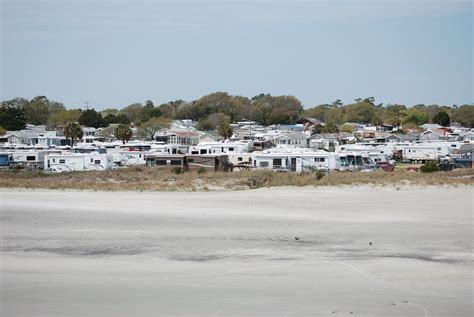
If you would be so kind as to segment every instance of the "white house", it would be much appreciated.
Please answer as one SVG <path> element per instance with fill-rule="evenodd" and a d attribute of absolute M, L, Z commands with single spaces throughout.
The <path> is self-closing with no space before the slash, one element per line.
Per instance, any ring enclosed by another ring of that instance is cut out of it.
<path fill-rule="evenodd" d="M 281 133 L 273 139 L 273 143 L 278 147 L 295 147 L 304 148 L 308 147 L 308 136 L 302 133 Z"/>

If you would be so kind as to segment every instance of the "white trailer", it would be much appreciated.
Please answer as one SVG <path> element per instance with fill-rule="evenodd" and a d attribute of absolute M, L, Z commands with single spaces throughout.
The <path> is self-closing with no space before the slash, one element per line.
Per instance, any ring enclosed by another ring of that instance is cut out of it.
<path fill-rule="evenodd" d="M 253 166 L 256 168 L 262 168 L 276 170 L 283 170 L 295 172 L 301 172 L 310 171 L 315 169 L 329 171 L 341 169 L 341 163 L 337 154 L 331 152 L 310 150 L 306 151 L 303 148 L 302 150 L 288 151 L 274 151 L 256 152 L 252 153 Z"/>
<path fill-rule="evenodd" d="M 120 159 L 121 164 L 119 165 L 145 165 L 146 163 L 146 155 L 153 154 L 152 152 L 146 151 L 121 151 L 117 157 L 117 155 L 114 156 L 114 160 L 116 163 L 116 158 L 119 157 Z"/>
<path fill-rule="evenodd" d="M 197 155 L 212 154 L 220 154 L 247 153 L 252 150 L 253 143 L 249 142 L 238 142 L 240 141 L 233 142 L 225 141 L 223 142 L 202 142 L 196 145 L 189 148 L 189 154 Z"/>
<path fill-rule="evenodd" d="M 229 163 L 234 164 L 232 165 L 245 164 L 252 164 L 252 154 L 250 153 L 229 153 L 231 154 L 227 154 Z"/>
<path fill-rule="evenodd" d="M 112 168 L 114 164 L 112 155 L 107 154 L 91 153 L 85 153 L 83 154 L 52 154 L 45 156 L 45 170 L 52 172 L 76 171 L 95 170 L 104 170 Z"/>
<path fill-rule="evenodd" d="M 441 159 L 448 160 L 448 156 L 450 156 L 452 152 L 451 148 L 449 144 L 445 145 L 437 144 L 415 144 L 402 148 L 402 160 L 408 160 L 412 162 L 423 163 L 427 161 L 437 161 Z"/>
<path fill-rule="evenodd" d="M 23 151 L 11 151 L 11 165 L 15 167 L 21 167 L 26 168 L 24 167 L 44 168 L 45 156 L 51 153 L 60 153 L 60 150 L 31 150 Z"/>

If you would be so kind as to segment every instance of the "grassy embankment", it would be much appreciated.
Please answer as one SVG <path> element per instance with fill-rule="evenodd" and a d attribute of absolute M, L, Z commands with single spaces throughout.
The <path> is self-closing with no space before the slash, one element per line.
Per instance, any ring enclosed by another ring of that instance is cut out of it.
<path fill-rule="evenodd" d="M 113 191 L 118 190 L 175 191 L 237 190 L 281 186 L 327 186 L 360 185 L 402 186 L 411 185 L 434 185 L 438 186 L 443 185 L 455 186 L 474 185 L 474 171 L 470 169 L 460 170 L 449 172 L 421 173 L 398 170 L 390 173 L 379 171 L 369 173 L 353 172 L 335 172 L 324 176 L 311 173 L 304 174 L 284 173 L 277 173 L 270 171 L 249 171 L 229 173 L 218 173 L 208 172 L 204 173 L 190 172 L 178 175 L 173 172 L 143 167 L 132 167 L 128 168 L 103 171 L 75 172 L 56 174 L 46 174 L 35 171 L 0 171 L 0 188 L 7 188 L 62 189 L 97 190 Z"/>

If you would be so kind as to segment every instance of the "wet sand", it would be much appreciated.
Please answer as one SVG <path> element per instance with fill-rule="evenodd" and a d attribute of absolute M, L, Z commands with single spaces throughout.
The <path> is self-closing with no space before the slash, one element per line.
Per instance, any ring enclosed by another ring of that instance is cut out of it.
<path fill-rule="evenodd" d="M 0 278 L 0 316 L 473 316 L 473 188 L 390 188 L 360 187 L 356 188 L 279 188 L 232 192 L 192 193 L 117 193 L 0 190 L 1 249 Z"/>

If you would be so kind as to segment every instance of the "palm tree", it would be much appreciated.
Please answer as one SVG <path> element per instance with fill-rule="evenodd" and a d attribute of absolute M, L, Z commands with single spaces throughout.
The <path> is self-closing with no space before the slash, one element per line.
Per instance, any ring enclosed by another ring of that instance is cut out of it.
<path fill-rule="evenodd" d="M 81 127 L 78 123 L 74 122 L 70 122 L 65 126 L 64 131 L 64 135 L 66 138 L 71 140 L 71 147 L 73 147 L 75 139 L 81 139 L 83 136 L 83 131 Z"/>
<path fill-rule="evenodd" d="M 219 134 L 220 135 L 225 139 L 226 139 L 230 138 L 233 134 L 233 131 L 231 126 L 227 123 L 220 124 L 217 130 Z"/>
<path fill-rule="evenodd" d="M 115 132 L 114 134 L 116 138 L 116 139 L 121 140 L 125 145 L 125 142 L 130 140 L 133 134 L 133 133 L 129 126 L 124 124 L 120 124 L 115 130 Z"/>

